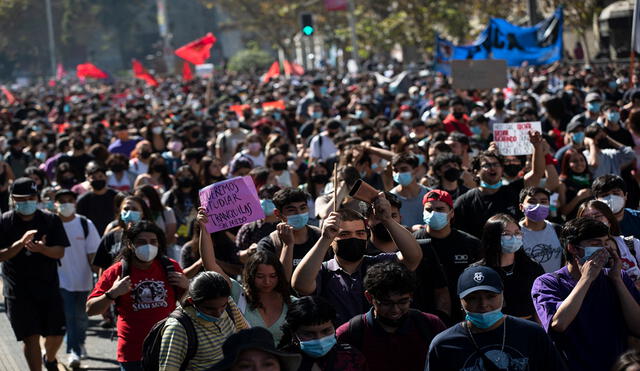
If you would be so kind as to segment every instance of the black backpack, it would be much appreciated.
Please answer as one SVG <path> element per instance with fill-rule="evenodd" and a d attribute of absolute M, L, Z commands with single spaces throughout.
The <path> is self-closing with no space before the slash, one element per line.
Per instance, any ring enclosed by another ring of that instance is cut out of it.
<path fill-rule="evenodd" d="M 366 313 L 354 317 L 348 321 L 348 334 L 350 339 L 355 339 L 356 343 L 349 343 L 354 347 L 363 352 L 363 347 L 365 331 L 365 318 L 367 314 Z M 433 338 L 433 333 L 429 327 L 429 323 L 419 310 L 414 309 L 410 309 L 407 314 L 414 322 L 422 337 L 430 343 Z"/>
<path fill-rule="evenodd" d="M 179 370 L 185 370 L 191 360 L 196 354 L 198 347 L 198 338 L 195 328 L 191 319 L 181 307 L 178 307 L 166 318 L 156 323 L 144 339 L 142 351 L 142 364 L 143 370 L 159 370 L 159 360 L 161 343 L 165 325 L 168 318 L 173 318 L 177 320 L 186 331 L 187 339 L 187 350 L 183 361 Z M 232 311 L 227 304 L 226 311 L 230 319 L 235 323 Z"/>

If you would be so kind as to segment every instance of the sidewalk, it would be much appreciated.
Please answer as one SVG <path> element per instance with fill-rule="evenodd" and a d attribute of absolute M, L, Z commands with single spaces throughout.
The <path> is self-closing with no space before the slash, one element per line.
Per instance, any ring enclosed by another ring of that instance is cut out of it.
<path fill-rule="evenodd" d="M 89 328 L 87 332 L 86 347 L 89 358 L 82 360 L 80 370 L 119 370 L 119 365 L 115 359 L 116 355 L 116 339 L 111 341 L 112 329 L 105 330 L 97 326 L 101 319 L 100 316 L 90 317 L 89 324 Z M 2 281 L 0 278 L 0 371 L 24 371 L 29 369 L 24 358 L 21 343 L 17 342 L 5 311 L 4 298 L 1 294 L 2 292 Z M 66 345 L 64 342 L 58 354 L 59 370 L 70 370 L 64 365 L 67 357 L 65 353 Z"/>

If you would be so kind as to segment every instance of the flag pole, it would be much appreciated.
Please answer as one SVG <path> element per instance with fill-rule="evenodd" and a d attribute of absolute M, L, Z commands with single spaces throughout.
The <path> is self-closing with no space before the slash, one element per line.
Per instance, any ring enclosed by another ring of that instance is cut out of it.
<path fill-rule="evenodd" d="M 635 0 L 634 5 L 632 25 L 631 49 L 630 60 L 630 69 L 629 82 L 633 85 L 634 68 L 635 60 L 635 55 L 637 48 L 638 41 L 637 38 L 638 16 L 638 10 L 640 0 Z"/>
<path fill-rule="evenodd" d="M 359 69 L 358 56 L 358 47 L 356 29 L 355 9 L 354 0 L 348 0 L 348 20 L 350 29 L 351 39 L 351 57 L 358 67 Z"/>
<path fill-rule="evenodd" d="M 52 76 L 56 76 L 55 49 L 55 43 L 53 23 L 52 17 L 51 0 L 45 0 L 46 12 L 47 23 L 48 29 L 48 38 L 50 53 L 50 61 L 52 72 Z"/>

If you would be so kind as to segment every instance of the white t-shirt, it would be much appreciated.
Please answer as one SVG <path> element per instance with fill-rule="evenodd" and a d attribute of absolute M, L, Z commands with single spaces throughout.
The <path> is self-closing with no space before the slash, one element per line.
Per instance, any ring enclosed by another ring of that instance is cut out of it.
<path fill-rule="evenodd" d="M 168 207 L 166 207 L 163 211 L 162 215 L 160 215 L 156 218 L 155 223 L 160 229 L 166 232 L 166 226 L 170 224 L 176 224 L 176 220 L 174 210 Z"/>
<path fill-rule="evenodd" d="M 540 231 L 534 231 L 525 227 L 522 222 L 520 224 L 523 236 L 523 247 L 528 256 L 542 266 L 546 273 L 553 272 L 561 268 L 562 264 L 563 249 L 553 226 L 550 222 L 545 221 L 546 227 Z"/>
<path fill-rule="evenodd" d="M 620 252 L 620 258 L 622 262 L 622 270 L 625 271 L 634 282 L 640 280 L 640 269 L 638 266 L 638 262 L 640 258 L 639 254 L 640 250 L 640 241 L 632 237 L 628 237 L 632 243 L 633 251 L 630 250 L 629 247 L 625 241 L 625 237 L 621 236 L 613 236 L 614 240 L 616 241 L 618 248 Z"/>
<path fill-rule="evenodd" d="M 314 136 L 310 142 L 310 153 L 309 155 L 311 158 L 325 160 L 335 155 L 337 151 L 337 148 L 330 137 L 324 133 Z"/>
<path fill-rule="evenodd" d="M 266 163 L 266 159 L 265 154 L 261 152 L 258 156 L 254 156 L 249 153 L 248 151 L 244 150 L 235 155 L 233 159 L 233 161 L 235 161 L 241 157 L 245 157 L 251 160 L 253 164 L 254 167 L 262 166 L 263 167 Z"/>
<path fill-rule="evenodd" d="M 100 237 L 96 228 L 92 221 L 87 218 L 88 234 L 86 240 L 79 216 L 72 220 L 63 224 L 70 246 L 65 250 L 64 257 L 60 260 L 61 264 L 58 268 L 58 272 L 60 284 L 60 288 L 70 291 L 77 292 L 82 292 L 91 291 L 93 282 L 91 268 L 86 255 L 96 253 L 100 241 Z"/>

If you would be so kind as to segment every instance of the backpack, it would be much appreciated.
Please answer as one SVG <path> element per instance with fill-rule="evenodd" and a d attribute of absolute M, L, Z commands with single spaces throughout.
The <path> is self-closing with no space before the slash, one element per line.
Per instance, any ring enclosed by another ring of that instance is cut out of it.
<path fill-rule="evenodd" d="M 178 307 L 166 318 L 159 321 L 155 324 L 144 339 L 142 351 L 142 366 L 143 370 L 159 370 L 159 360 L 162 338 L 166 322 L 169 318 L 175 318 L 185 330 L 187 337 L 187 348 L 185 356 L 179 370 L 185 370 L 191 360 L 196 355 L 198 347 L 198 339 L 196 331 L 192 321 L 183 308 Z M 229 305 L 225 310 L 235 326 L 235 321 Z"/>
<path fill-rule="evenodd" d="M 351 343 L 357 350 L 363 351 L 363 347 L 365 331 L 365 319 L 367 314 L 365 313 L 354 317 L 347 322 L 349 323 L 348 330 L 348 335 L 350 339 L 358 341 L 356 343 Z M 429 327 L 428 321 L 419 310 L 414 309 L 410 309 L 407 314 L 412 319 L 421 335 L 429 344 L 433 337 L 432 331 Z"/>
<path fill-rule="evenodd" d="M 83 233 L 85 240 L 87 239 L 89 232 L 88 222 L 86 217 L 78 214 L 75 215 L 79 218 L 83 232 Z"/>

